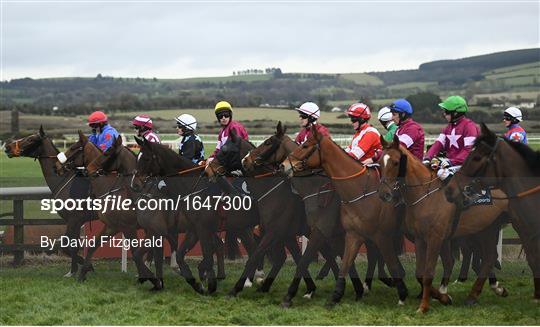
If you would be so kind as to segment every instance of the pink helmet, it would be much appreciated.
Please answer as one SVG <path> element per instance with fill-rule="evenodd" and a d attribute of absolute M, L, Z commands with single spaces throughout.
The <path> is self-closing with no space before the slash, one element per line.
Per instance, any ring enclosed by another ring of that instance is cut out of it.
<path fill-rule="evenodd" d="M 143 114 L 135 117 L 132 122 L 132 125 L 137 126 L 146 127 L 150 129 L 154 128 L 153 127 L 153 123 L 149 115 Z"/>

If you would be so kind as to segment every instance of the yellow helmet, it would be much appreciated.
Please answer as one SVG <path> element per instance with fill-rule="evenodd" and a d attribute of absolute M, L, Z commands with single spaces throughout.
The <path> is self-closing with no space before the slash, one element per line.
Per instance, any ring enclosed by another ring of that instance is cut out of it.
<path fill-rule="evenodd" d="M 222 111 L 224 110 L 228 110 L 232 112 L 232 107 L 230 103 L 226 101 L 219 101 L 215 106 L 215 114 L 217 114 Z"/>

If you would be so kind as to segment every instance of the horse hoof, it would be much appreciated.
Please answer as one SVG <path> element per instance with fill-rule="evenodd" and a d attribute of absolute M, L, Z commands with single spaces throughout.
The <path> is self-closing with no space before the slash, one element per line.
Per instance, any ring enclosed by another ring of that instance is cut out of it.
<path fill-rule="evenodd" d="M 476 299 L 472 298 L 467 298 L 465 302 L 465 305 L 470 306 L 472 306 L 478 304 L 478 301 Z"/>
<path fill-rule="evenodd" d="M 244 283 L 244 288 L 249 288 L 253 286 L 253 283 L 249 280 L 251 279 L 247 278 Z"/>
<path fill-rule="evenodd" d="M 428 309 L 428 308 L 421 307 L 417 309 L 416 313 L 420 314 L 424 314 L 427 313 Z"/>
<path fill-rule="evenodd" d="M 65 278 L 69 278 L 74 276 L 74 273 L 70 271 L 68 272 L 64 275 L 62 276 Z"/>
<path fill-rule="evenodd" d="M 230 291 L 227 294 L 227 298 L 231 299 L 235 299 L 237 295 L 237 293 L 234 289 Z"/>
<path fill-rule="evenodd" d="M 442 303 L 445 305 L 452 305 L 453 301 L 452 297 L 448 294 L 447 293 L 445 297 L 444 295 L 443 298 Z"/>
<path fill-rule="evenodd" d="M 367 283 L 363 282 L 363 284 L 364 294 L 368 294 L 370 291 L 371 290 L 369 285 Z"/>
<path fill-rule="evenodd" d="M 312 292 L 307 293 L 303 295 L 303 298 L 308 299 L 312 299 L 312 298 L 314 294 L 313 290 Z"/>
<path fill-rule="evenodd" d="M 259 285 L 263 284 L 265 279 L 261 277 L 255 277 L 255 283 Z"/>
<path fill-rule="evenodd" d="M 400 306 L 404 306 L 405 304 L 405 302 L 401 300 L 399 300 L 397 305 Z"/>
<path fill-rule="evenodd" d="M 291 307 L 292 305 L 292 301 L 284 301 L 281 303 L 281 307 L 285 309 L 287 309 Z"/>
<path fill-rule="evenodd" d="M 336 305 L 338 303 L 332 300 L 329 301 L 325 303 L 325 307 L 328 309 L 333 309 Z"/>

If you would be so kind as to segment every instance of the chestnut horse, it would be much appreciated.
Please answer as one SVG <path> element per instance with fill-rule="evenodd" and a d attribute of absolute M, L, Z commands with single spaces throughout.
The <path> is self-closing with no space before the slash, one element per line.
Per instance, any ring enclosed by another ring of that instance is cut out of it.
<path fill-rule="evenodd" d="M 86 181 L 78 167 L 83 166 L 82 159 L 82 152 L 78 152 L 68 158 L 64 166 L 66 173 L 58 176 L 55 166 L 59 152 L 50 139 L 45 133 L 42 126 L 40 126 L 39 132 L 21 139 L 13 141 L 5 145 L 5 152 L 8 157 L 30 157 L 38 160 L 45 180 L 52 193 L 52 198 L 65 200 L 71 198 L 71 190 L 80 188 Z M 64 209 L 58 212 L 59 216 L 66 221 L 66 230 L 65 235 L 71 240 L 80 238 L 80 232 L 81 228 L 84 223 L 98 218 L 96 214 L 92 211 L 85 210 L 83 211 Z M 70 277 L 76 274 L 80 265 L 84 264 L 84 259 L 78 255 L 78 247 L 72 247 L 70 242 L 70 247 L 62 247 L 62 251 L 71 257 L 71 270 L 63 276 Z"/>
<path fill-rule="evenodd" d="M 296 172 L 322 167 L 332 182 L 341 199 L 341 222 L 345 232 L 345 249 L 336 286 L 329 305 L 333 305 L 339 302 L 345 292 L 345 277 L 354 261 L 362 244 L 367 239 L 371 240 L 379 249 L 394 281 L 397 290 L 400 306 L 409 294 L 407 288 L 403 280 L 405 272 L 398 258 L 394 244 L 397 239 L 401 240 L 398 221 L 394 205 L 382 202 L 377 195 L 380 182 L 380 176 L 377 168 L 365 166 L 351 157 L 338 145 L 328 137 L 319 134 L 315 128 L 313 133 L 304 144 L 293 151 L 282 163 L 282 169 L 291 176 Z"/>
<path fill-rule="evenodd" d="M 343 255 L 344 245 L 344 231 L 339 220 L 340 206 L 341 202 L 338 195 L 331 187 L 331 180 L 319 170 L 306 171 L 299 176 L 291 179 L 292 188 L 298 192 L 304 202 L 309 230 L 309 241 L 300 261 L 297 266 L 294 278 L 282 302 L 282 306 L 287 307 L 292 306 L 292 300 L 296 295 L 301 278 L 311 263 L 317 257 L 317 252 L 321 252 L 327 261 L 327 265 L 334 266 L 338 269 L 334 257 Z M 244 168 L 249 172 L 260 171 L 261 176 L 272 174 L 278 170 L 281 163 L 294 149 L 298 148 L 298 144 L 286 135 L 286 130 L 279 122 L 276 128 L 276 133 L 250 152 L 242 161 Z M 370 243 L 366 243 L 368 250 L 368 276 L 364 285 L 366 290 L 371 288 L 372 276 L 378 260 L 379 262 L 379 275 L 382 281 L 388 284 L 389 279 L 384 274 L 384 263 L 381 257 L 377 257 L 378 250 Z M 350 277 L 352 281 L 357 282 L 358 275 L 354 265 L 351 265 Z"/>
<path fill-rule="evenodd" d="M 492 269 L 496 260 L 495 246 L 502 221 L 499 217 L 507 208 L 507 200 L 494 200 L 493 205 L 472 206 L 466 210 L 460 211 L 454 204 L 447 201 L 444 194 L 442 181 L 405 148 L 399 145 L 399 141 L 396 137 L 390 145 L 383 142 L 385 148 L 381 162 L 383 174 L 381 197 L 385 199 L 395 199 L 405 203 L 406 209 L 405 225 L 407 233 L 414 235 L 416 258 L 416 278 L 422 281 L 423 295 L 418 312 L 425 313 L 429 308 L 430 295 L 438 299 L 444 304 L 452 303 L 447 291 L 449 276 L 444 276 L 440 291 L 433 287 L 432 283 L 439 254 L 443 256 L 443 265 L 449 265 L 451 273 L 452 262 L 445 262 L 448 257 L 441 254 L 442 246 L 449 246 L 449 240 L 453 237 L 459 237 L 476 234 L 481 238 L 484 250 L 481 270 L 466 302 L 471 304 L 476 302 L 487 277 Z M 497 196 L 503 193 L 495 189 L 492 193 Z M 501 295 L 505 294 L 501 287 Z"/>
<path fill-rule="evenodd" d="M 503 190 L 509 202 L 509 208 L 513 225 L 522 241 L 528 263 L 533 273 L 534 283 L 534 299 L 540 302 L 540 221 L 538 213 L 540 209 L 540 152 L 534 151 L 529 147 L 520 143 L 513 142 L 500 138 L 490 131 L 485 124 L 481 124 L 481 135 L 477 138 L 473 149 L 457 174 L 453 177 L 454 183 L 450 183 L 446 190 L 446 195 L 449 201 L 460 203 L 466 198 L 473 196 L 482 188 L 489 187 L 496 187 Z"/>

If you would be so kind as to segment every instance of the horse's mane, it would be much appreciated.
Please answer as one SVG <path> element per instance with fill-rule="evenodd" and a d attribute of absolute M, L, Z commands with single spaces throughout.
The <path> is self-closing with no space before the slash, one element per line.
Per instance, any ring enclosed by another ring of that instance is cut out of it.
<path fill-rule="evenodd" d="M 158 143 L 150 143 L 149 141 L 148 145 L 154 153 L 156 149 L 164 156 L 165 156 L 165 159 L 170 160 L 175 164 L 177 163 L 191 166 L 195 166 L 197 164 L 195 164 L 190 160 L 180 155 L 176 152 L 171 149 L 166 145 Z"/>
<path fill-rule="evenodd" d="M 523 143 L 511 141 L 506 139 L 503 140 L 514 149 L 524 160 L 535 175 L 540 176 L 540 151 L 535 151 L 531 148 Z"/>

